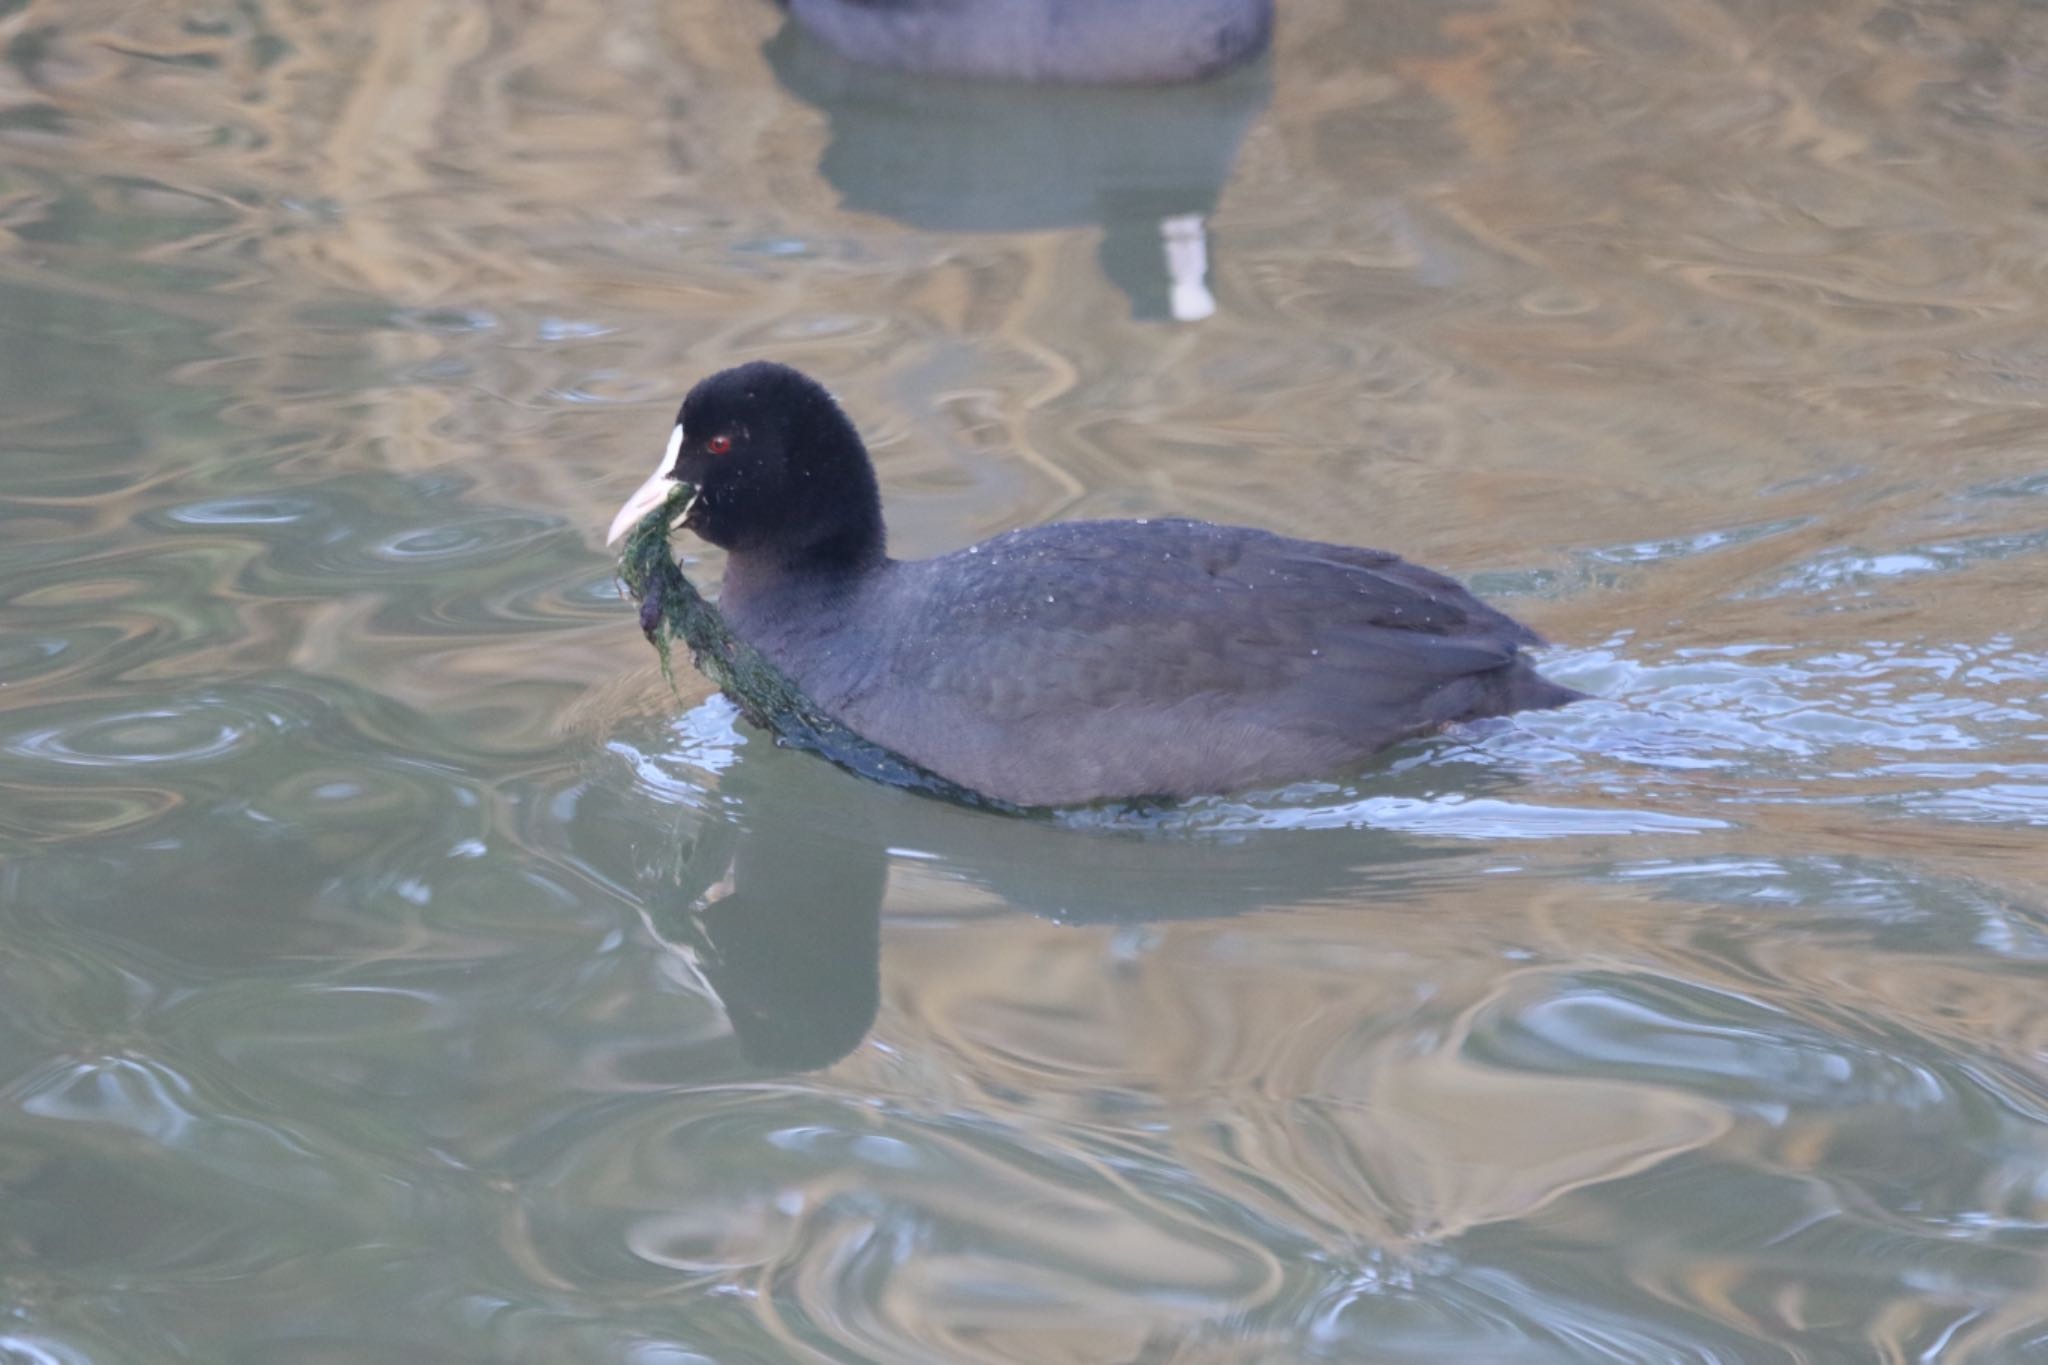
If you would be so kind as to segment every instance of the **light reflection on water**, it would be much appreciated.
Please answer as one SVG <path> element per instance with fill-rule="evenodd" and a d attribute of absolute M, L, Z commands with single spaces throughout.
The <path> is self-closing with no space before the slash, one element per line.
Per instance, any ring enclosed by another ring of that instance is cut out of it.
<path fill-rule="evenodd" d="M 2040 15 L 1919 5 L 1291 5 L 1272 62 L 1063 161 L 1089 111 L 1006 92 L 880 90 L 777 34 L 774 7 L 260 6 L 197 10 L 32 1 L 0 16 L 0 1059 L 0 1357 L 10 1360 L 1245 1361 L 2033 1359 L 2046 1353 L 2048 930 L 2038 873 L 2048 801 L 2041 394 Z M 1405 748 L 1358 775 L 1182 805 L 1008 821 L 868 786 L 738 727 L 729 705 L 660 682 L 594 539 L 695 375 L 765 353 L 824 374 L 875 438 L 899 549 L 922 553 L 1052 515 L 1192 513 L 1389 546 L 1460 574 L 1559 640 L 1549 671 L 1599 700 Z M 1159 220 L 1206 219 L 1213 318 L 1166 322 Z M 1004 135 L 1003 158 L 892 157 L 893 127 Z"/>

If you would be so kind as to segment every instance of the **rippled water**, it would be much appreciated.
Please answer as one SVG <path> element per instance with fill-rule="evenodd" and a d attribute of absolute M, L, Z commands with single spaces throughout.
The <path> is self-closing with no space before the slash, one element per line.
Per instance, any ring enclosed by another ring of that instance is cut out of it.
<path fill-rule="evenodd" d="M 1023 1362 L 2048 1360 L 2048 268 L 2048 11 L 1996 4 L 1288 0 L 1272 62 L 1216 86 L 1140 99 L 876 84 L 796 40 L 770 5 L 12 1 L 0 20 L 0 1362 Z M 899 549 L 921 553 L 1055 515 L 1189 513 L 1386 546 L 1463 575 L 1560 641 L 1550 671 L 1600 700 L 1401 750 L 1361 775 L 1171 809 L 1011 821 L 879 789 L 767 744 L 690 678 L 671 696 L 595 541 L 695 376 L 762 355 L 826 376 L 875 438 Z M 1176 324 L 1161 222 L 1205 219 L 1212 317 Z"/>

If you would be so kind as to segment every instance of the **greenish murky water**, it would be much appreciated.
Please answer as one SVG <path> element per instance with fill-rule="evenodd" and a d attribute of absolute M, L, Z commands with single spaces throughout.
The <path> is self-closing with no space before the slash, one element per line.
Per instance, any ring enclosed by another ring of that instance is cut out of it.
<path fill-rule="evenodd" d="M 0 22 L 0 1363 L 375 1362 L 1780 1362 L 2048 1361 L 2048 203 L 2048 12 L 1998 3 L 1287 3 L 1270 64 L 1160 101 L 875 83 L 783 33 L 771 5 L 17 1 Z M 1172 809 L 1024 822 L 919 799 L 772 746 L 685 672 L 671 695 L 596 542 L 697 376 L 766 355 L 826 377 L 874 439 L 899 552 L 924 553 L 1053 516 L 1191 514 L 1388 547 L 1461 575 L 1560 642 L 1549 671 L 1600 700 L 1400 750 L 1366 773 Z M 1206 279 L 1174 295 L 1167 262 L 1193 221 L 1205 232 Z"/>

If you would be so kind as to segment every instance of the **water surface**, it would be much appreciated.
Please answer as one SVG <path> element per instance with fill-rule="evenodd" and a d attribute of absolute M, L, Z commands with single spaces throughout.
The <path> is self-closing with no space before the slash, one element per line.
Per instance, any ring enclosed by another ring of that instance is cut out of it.
<path fill-rule="evenodd" d="M 874 85 L 784 33 L 769 4 L 25 3 L 0 7 L 0 1361 L 19 1362 L 1122 1362 L 2048 1360 L 2048 625 L 2048 200 L 2048 12 L 1926 3 L 1289 3 L 1270 64 L 1161 101 Z M 1017 822 L 871 786 L 768 743 L 687 675 L 669 692 L 595 541 L 696 376 L 768 355 L 819 373 L 871 433 L 903 554 L 1057 516 L 1192 514 L 1389 547 L 1460 575 L 1559 641 L 1549 670 L 1600 700 L 1402 749 L 1364 773 L 1181 807 Z M 1210 316 L 1172 294 L 1167 222 L 1202 226 Z"/>

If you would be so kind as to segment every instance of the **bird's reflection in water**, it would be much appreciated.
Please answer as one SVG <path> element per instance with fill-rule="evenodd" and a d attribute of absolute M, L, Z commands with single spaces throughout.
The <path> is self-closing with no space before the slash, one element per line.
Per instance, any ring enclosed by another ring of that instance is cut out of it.
<path fill-rule="evenodd" d="M 1216 310 L 1208 279 L 1210 247 L 1205 226 L 1229 178 L 1241 141 L 1271 98 L 1271 66 L 1264 59 L 1200 82 L 1150 86 L 1046 86 L 927 77 L 855 65 L 790 22 L 764 47 L 765 56 L 782 86 L 828 116 L 832 134 L 819 168 L 849 209 L 886 216 L 916 229 L 934 232 L 1021 232 L 1090 227 L 1101 229 L 1100 263 L 1141 319 L 1199 320 Z"/>
<path fill-rule="evenodd" d="M 887 881 L 888 851 L 880 841 L 805 828 L 798 812 L 762 801 L 728 801 L 700 827 L 675 881 L 661 885 L 648 904 L 648 924 L 663 941 L 691 952 L 703 981 L 722 1003 L 741 1052 L 753 1066 L 774 1071 L 808 1071 L 830 1065 L 857 1046 L 874 1022 L 879 1002 L 880 915 Z"/>
<path fill-rule="evenodd" d="M 710 810 L 696 811 L 669 864 L 680 872 L 658 876 L 647 892 L 646 923 L 661 940 L 690 959 L 697 975 L 723 1005 L 742 1056 L 754 1068 L 783 1073 L 824 1068 L 856 1049 L 874 1023 L 880 999 L 881 921 L 892 858 L 903 857 L 993 893 L 1015 908 L 1066 924 L 1130 924 L 1225 916 L 1306 903 L 1397 901 L 1411 896 L 1458 847 L 1390 831 L 1367 829 L 1186 830 L 1172 807 L 1086 813 L 1080 821 L 1012 816 L 966 809 L 852 777 L 805 755 L 749 742 L 724 767 Z M 1498 768 L 1437 756 L 1417 765 L 1412 751 L 1376 768 L 1368 779 L 1377 795 L 1422 797 L 1448 788 L 1476 797 L 1514 785 Z"/>

